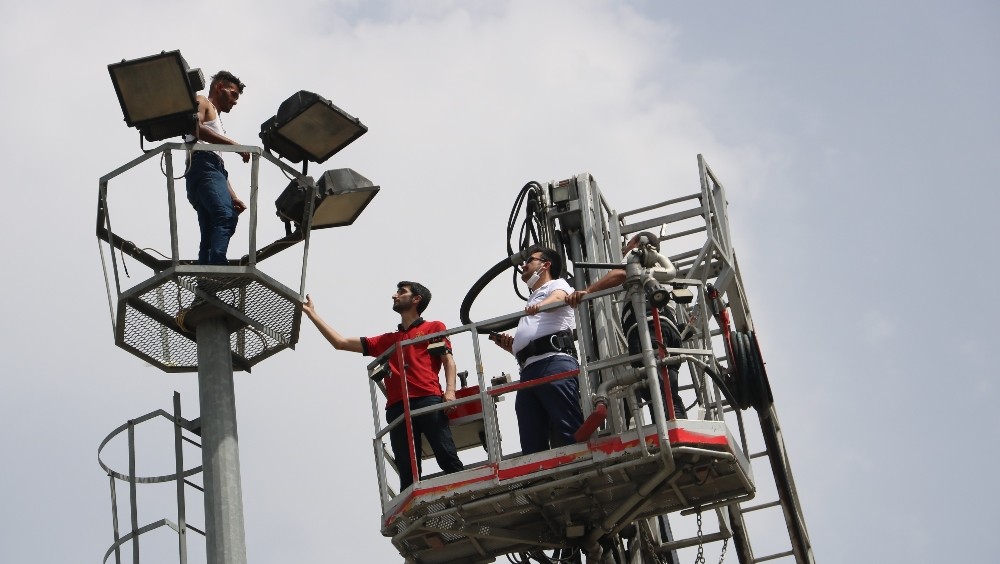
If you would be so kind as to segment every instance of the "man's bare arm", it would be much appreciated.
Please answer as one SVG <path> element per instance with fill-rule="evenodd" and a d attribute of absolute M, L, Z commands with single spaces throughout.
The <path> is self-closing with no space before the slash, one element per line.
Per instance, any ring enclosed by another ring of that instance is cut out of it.
<path fill-rule="evenodd" d="M 530 315 L 534 315 L 537 314 L 540 308 L 547 305 L 558 302 L 563 302 L 566 297 L 568 297 L 566 292 L 562 290 L 554 290 L 549 296 L 540 302 L 526 307 L 525 312 Z"/>
<path fill-rule="evenodd" d="M 227 181 L 228 188 L 234 207 L 238 215 L 242 213 L 247 209 L 247 205 L 240 199 L 233 188 L 231 183 Z"/>
<path fill-rule="evenodd" d="M 454 401 L 456 398 L 456 388 L 457 368 L 452 354 L 448 353 L 443 355 L 442 361 L 445 373 L 446 388 L 444 394 L 444 401 Z"/>
<path fill-rule="evenodd" d="M 345 350 L 359 353 L 363 353 L 363 349 L 360 337 L 344 337 L 324 321 L 318 314 L 312 301 L 309 295 L 303 305 L 303 311 L 312 321 L 323 336 L 338 350 Z"/>
<path fill-rule="evenodd" d="M 587 294 L 604 290 L 622 285 L 626 278 L 626 274 L 624 270 L 616 269 L 611 271 L 585 289 L 576 291 L 569 295 L 565 299 L 566 303 L 574 307 L 578 306 Z"/>
<path fill-rule="evenodd" d="M 211 121 L 209 118 L 214 111 L 211 102 L 203 96 L 198 95 L 198 118 L 199 122 L 198 129 L 198 138 L 203 141 L 214 144 L 237 145 L 241 144 L 224 135 L 217 133 L 204 125 L 204 122 Z M 250 158 L 250 153 L 240 153 L 244 162 L 248 162 Z M 214 119 L 218 119 L 217 112 Z"/>

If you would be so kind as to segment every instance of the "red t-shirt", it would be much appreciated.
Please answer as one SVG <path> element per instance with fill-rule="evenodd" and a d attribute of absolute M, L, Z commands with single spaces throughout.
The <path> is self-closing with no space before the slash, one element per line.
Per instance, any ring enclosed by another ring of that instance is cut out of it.
<path fill-rule="evenodd" d="M 433 396 L 439 396 L 443 394 L 439 378 L 442 361 L 439 355 L 428 353 L 429 340 L 416 344 L 405 346 L 403 352 L 407 389 L 410 398 Z M 421 336 L 446 330 L 445 325 L 439 321 L 427 321 L 419 318 L 404 332 L 401 327 L 396 332 L 361 338 L 363 353 L 368 356 L 377 357 L 400 341 L 413 339 Z M 393 352 L 389 361 L 390 374 L 385 380 L 387 396 L 387 407 L 402 400 L 403 396 L 397 352 Z M 445 347 L 450 351 L 450 341 L 444 337 Z"/>

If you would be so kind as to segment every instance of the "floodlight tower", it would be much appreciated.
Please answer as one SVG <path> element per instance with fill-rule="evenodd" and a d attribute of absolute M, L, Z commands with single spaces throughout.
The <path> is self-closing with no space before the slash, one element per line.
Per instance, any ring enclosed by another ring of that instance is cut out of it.
<path fill-rule="evenodd" d="M 282 104 L 277 115 L 266 121 L 261 134 L 266 150 L 253 146 L 166 142 L 100 178 L 97 224 L 116 345 L 166 372 L 198 372 L 201 420 L 192 426 L 200 434 L 203 459 L 206 545 L 209 564 L 243 564 L 246 559 L 233 369 L 249 371 L 253 365 L 286 348 L 293 348 L 298 338 L 311 230 L 352 224 L 380 188 L 348 168 L 325 172 L 318 182 L 289 166 L 280 159 L 321 163 L 368 131 L 364 125 L 318 95 L 301 91 Z M 249 215 L 249 246 L 247 254 L 224 265 L 206 265 L 180 258 L 173 152 L 186 152 L 189 160 L 195 151 L 250 153 L 252 158 Z M 189 68 L 178 51 L 108 65 L 127 125 L 137 128 L 147 141 L 159 141 L 185 133 L 197 133 L 198 122 L 195 92 L 205 86 L 200 70 Z M 134 241 L 149 240 L 150 234 L 140 233 L 127 237 L 113 231 L 109 187 L 113 180 L 157 156 L 165 176 L 170 255 L 155 256 Z M 277 201 L 279 214 L 286 222 L 286 236 L 262 247 L 257 247 L 258 183 L 261 158 L 281 169 L 292 181 Z M 303 242 L 298 290 L 292 289 L 258 268 L 259 262 Z M 119 270 L 127 255 L 151 270 L 151 277 L 129 288 L 123 288 Z M 127 541 L 144 532 L 140 529 L 125 536 Z M 110 250 L 111 266 L 105 260 L 105 245 Z M 114 298 L 109 273 L 113 275 Z"/>

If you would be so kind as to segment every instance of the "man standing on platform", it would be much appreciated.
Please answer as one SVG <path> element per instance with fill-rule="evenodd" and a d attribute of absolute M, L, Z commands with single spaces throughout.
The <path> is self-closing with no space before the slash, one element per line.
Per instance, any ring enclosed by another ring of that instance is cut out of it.
<path fill-rule="evenodd" d="M 529 249 L 529 256 L 523 264 L 521 277 L 531 291 L 525 312 L 529 315 L 521 318 L 514 337 L 504 334 L 495 334 L 490 338 L 499 346 L 515 355 L 520 367 L 520 381 L 525 382 L 579 369 L 574 343 L 575 313 L 571 307 L 562 307 L 539 313 L 539 307 L 563 301 L 572 289 L 566 280 L 559 277 L 562 270 L 562 259 L 555 250 L 546 247 L 536 246 Z M 519 390 L 515 402 L 522 454 L 530 454 L 574 443 L 574 435 L 583 422 L 576 374 L 536 386 Z"/>
<path fill-rule="evenodd" d="M 201 237 L 199 248 L 198 264 L 209 265 L 226 265 L 229 242 L 235 231 L 239 214 L 246 210 L 246 205 L 236 194 L 232 187 L 220 153 L 215 151 L 192 151 L 186 178 L 187 197 L 197 213 Z M 233 74 L 223 70 L 212 77 L 208 98 L 198 94 L 198 125 L 197 136 L 185 136 L 185 142 L 234 145 L 240 144 L 228 137 L 222 123 L 221 114 L 230 112 L 246 86 Z M 250 160 L 250 153 L 239 153 L 245 163 Z"/>
<path fill-rule="evenodd" d="M 420 315 L 430 302 L 431 292 L 418 282 L 400 281 L 392 297 L 394 310 L 401 315 L 397 331 L 371 337 L 344 337 L 324 321 L 317 313 L 309 295 L 302 310 L 313 322 L 326 339 L 337 349 L 361 353 L 367 356 L 377 357 L 398 342 L 446 330 L 445 325 L 439 321 L 425 321 Z M 406 377 L 405 381 L 410 411 L 456 399 L 456 366 L 453 358 L 449 340 L 445 338 L 430 348 L 431 342 L 426 341 L 404 347 L 403 356 Z M 446 474 L 463 470 L 452 436 L 448 418 L 444 411 L 434 411 L 412 418 L 413 440 L 418 476 L 421 470 L 422 447 L 421 434 L 426 438 L 433 451 L 438 464 Z M 414 482 L 405 421 L 389 431 L 391 447 L 400 478 L 400 491 L 404 490 Z M 396 353 L 389 357 L 389 374 L 385 381 L 387 397 L 386 421 L 390 423 L 404 413 L 402 372 Z M 438 374 L 443 365 L 445 373 L 446 387 L 442 393 Z"/>

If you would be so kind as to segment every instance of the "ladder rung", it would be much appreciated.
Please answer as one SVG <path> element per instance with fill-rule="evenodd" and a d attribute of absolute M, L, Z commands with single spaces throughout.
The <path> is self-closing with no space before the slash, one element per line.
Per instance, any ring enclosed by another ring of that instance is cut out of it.
<path fill-rule="evenodd" d="M 750 455 L 749 459 L 761 458 L 759 457 L 769 456 L 768 452 L 766 451 L 761 451 Z"/>
<path fill-rule="evenodd" d="M 741 513 L 748 513 L 754 511 L 765 509 L 772 507 L 780 505 L 780 500 L 774 500 L 776 501 L 761 504 L 745 508 L 741 508 Z"/>
<path fill-rule="evenodd" d="M 763 562 L 780 558 L 794 555 L 794 551 L 792 550 L 785 551 L 787 552 L 778 553 L 763 557 L 754 559 L 753 563 Z"/>

